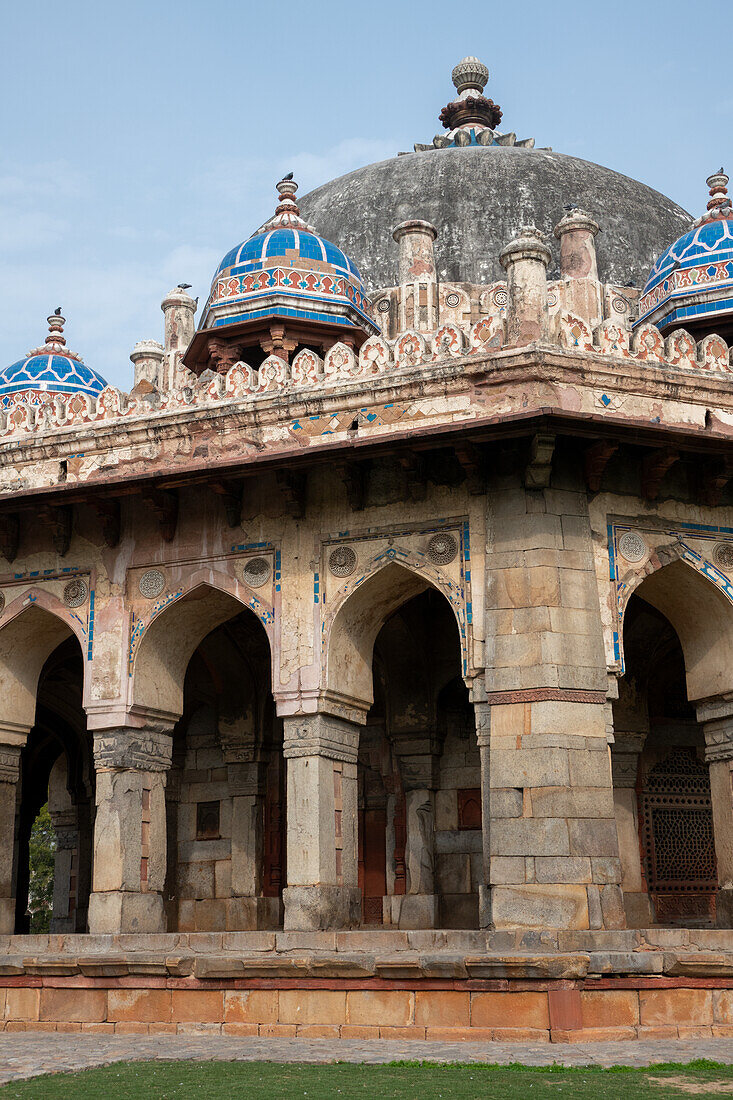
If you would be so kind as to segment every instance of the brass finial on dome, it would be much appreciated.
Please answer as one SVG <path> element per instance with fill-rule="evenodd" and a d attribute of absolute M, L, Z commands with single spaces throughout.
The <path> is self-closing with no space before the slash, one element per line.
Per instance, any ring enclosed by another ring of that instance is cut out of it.
<path fill-rule="evenodd" d="M 489 70 L 476 56 L 466 56 L 452 69 L 452 81 L 459 95 L 472 91 L 481 95 L 489 77 Z"/>

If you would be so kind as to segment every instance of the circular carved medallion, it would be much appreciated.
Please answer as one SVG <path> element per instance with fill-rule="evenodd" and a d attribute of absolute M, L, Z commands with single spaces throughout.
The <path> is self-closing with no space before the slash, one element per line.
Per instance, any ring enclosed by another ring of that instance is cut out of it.
<path fill-rule="evenodd" d="M 722 568 L 728 570 L 733 569 L 733 543 L 721 543 L 715 549 L 714 556 L 716 564 Z"/>
<path fill-rule="evenodd" d="M 499 288 L 494 291 L 493 296 L 493 300 L 495 305 L 501 308 L 507 305 L 508 299 L 508 291 L 504 288 Z"/>
<path fill-rule="evenodd" d="M 163 592 L 165 585 L 165 575 L 161 570 L 155 569 L 149 569 L 141 577 L 139 581 L 139 590 L 142 596 L 148 599 L 155 599 Z"/>
<path fill-rule="evenodd" d="M 446 295 L 446 305 L 450 307 L 457 307 L 460 303 L 460 297 L 458 293 L 454 292 L 451 292 Z"/>
<path fill-rule="evenodd" d="M 390 307 L 390 303 L 389 299 L 382 299 L 378 304 L 377 308 L 379 312 L 385 313 L 389 311 Z"/>
<path fill-rule="evenodd" d="M 447 532 L 436 534 L 429 540 L 427 552 L 428 556 L 434 564 L 443 565 L 448 564 L 453 561 L 456 556 L 458 548 L 457 542 L 454 536 Z"/>
<path fill-rule="evenodd" d="M 251 587 L 259 587 L 265 584 L 270 577 L 271 567 L 269 560 L 263 557 L 257 557 L 248 560 L 243 567 L 243 580 Z"/>
<path fill-rule="evenodd" d="M 615 297 L 612 301 L 612 307 L 615 312 L 622 314 L 626 313 L 628 311 L 629 305 L 625 299 L 621 297 Z"/>
<path fill-rule="evenodd" d="M 64 589 L 63 598 L 66 605 L 71 608 L 78 607 L 85 603 L 88 593 L 87 584 L 80 578 L 74 578 L 67 583 Z"/>
<path fill-rule="evenodd" d="M 547 294 L 547 298 L 548 306 L 553 307 L 558 304 L 558 296 L 555 290 L 548 290 Z"/>
<path fill-rule="evenodd" d="M 637 532 L 626 532 L 620 538 L 618 544 L 619 551 L 626 560 L 632 563 L 640 562 L 645 556 L 647 552 L 647 547 L 642 537 Z"/>
<path fill-rule="evenodd" d="M 329 557 L 329 567 L 332 574 L 338 577 L 345 577 L 349 575 L 354 571 L 357 559 L 354 550 L 348 546 L 339 546 L 332 551 Z"/>

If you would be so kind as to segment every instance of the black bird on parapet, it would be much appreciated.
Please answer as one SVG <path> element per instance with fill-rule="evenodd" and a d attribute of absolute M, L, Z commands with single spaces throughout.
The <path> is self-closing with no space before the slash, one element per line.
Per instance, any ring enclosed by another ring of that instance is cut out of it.
<path fill-rule="evenodd" d="M 60 306 L 55 309 L 54 314 L 54 315 L 58 316 L 62 316 L 61 315 L 62 310 Z"/>
<path fill-rule="evenodd" d="M 288 181 L 293 179 L 293 172 L 289 173 L 283 177 L 283 181 L 280 182 Z"/>
<path fill-rule="evenodd" d="M 181 283 L 176 285 L 178 289 L 186 290 L 189 289 L 192 285 L 193 284 Z"/>

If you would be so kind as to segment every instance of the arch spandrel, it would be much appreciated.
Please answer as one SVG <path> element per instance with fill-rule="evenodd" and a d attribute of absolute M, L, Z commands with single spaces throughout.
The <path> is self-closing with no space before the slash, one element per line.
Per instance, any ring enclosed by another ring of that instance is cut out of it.
<path fill-rule="evenodd" d="M 86 640 L 79 622 L 57 598 L 43 591 L 32 590 L 25 593 L 9 604 L 0 618 L 0 698 L 2 702 L 0 725 L 7 735 L 14 730 L 24 737 L 35 722 L 37 691 L 41 672 L 47 660 L 58 646 L 70 637 L 75 637 L 84 653 Z"/>
<path fill-rule="evenodd" d="M 245 610 L 256 615 L 251 605 L 249 589 L 227 577 L 212 577 L 208 571 L 205 579 L 193 576 L 189 589 L 178 594 L 155 614 L 131 642 L 130 681 L 130 702 L 132 706 L 175 718 L 182 714 L 185 673 L 192 656 L 203 639 L 217 627 Z M 270 629 L 263 625 L 272 652 Z"/>
<path fill-rule="evenodd" d="M 324 670 L 326 691 L 330 697 L 352 700 L 366 710 L 373 702 L 372 664 L 374 644 L 379 631 L 389 616 L 410 599 L 431 588 L 446 599 L 457 620 L 465 676 L 467 667 L 467 644 L 465 619 L 462 609 L 446 594 L 440 581 L 429 569 L 413 567 L 409 562 L 389 560 L 369 572 L 352 588 L 344 586 L 339 599 L 328 615 L 324 627 Z"/>

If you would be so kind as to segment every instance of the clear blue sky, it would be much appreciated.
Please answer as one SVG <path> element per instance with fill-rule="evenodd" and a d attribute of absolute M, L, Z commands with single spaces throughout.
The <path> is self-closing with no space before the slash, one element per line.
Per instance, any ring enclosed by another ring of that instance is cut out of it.
<path fill-rule="evenodd" d="M 304 193 L 329 178 L 429 140 L 441 128 L 436 114 L 451 97 L 450 69 L 466 54 L 477 54 L 491 69 L 487 92 L 505 111 L 501 128 L 623 172 L 665 192 L 696 215 L 705 207 L 705 177 L 722 164 L 730 168 L 733 95 L 716 43 L 728 36 L 725 4 L 617 0 L 613 5 L 527 1 L 516 3 L 375 0 L 355 6 L 332 0 L 198 3 L 149 0 L 5 3 L 0 9 L 3 47 L 0 71 L 0 363 L 11 363 L 45 338 L 45 316 L 60 304 L 67 319 L 68 343 L 109 380 L 127 389 L 131 385 L 130 350 L 139 338 L 162 338 L 161 298 L 176 282 L 188 281 L 203 298 L 220 257 L 272 213 L 274 181 L 293 169 Z"/>

